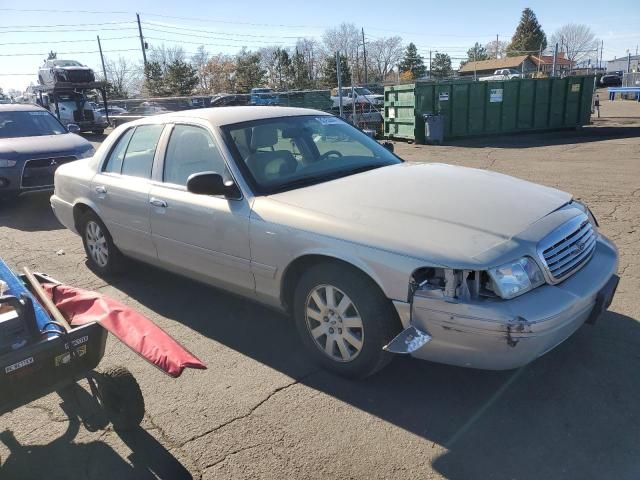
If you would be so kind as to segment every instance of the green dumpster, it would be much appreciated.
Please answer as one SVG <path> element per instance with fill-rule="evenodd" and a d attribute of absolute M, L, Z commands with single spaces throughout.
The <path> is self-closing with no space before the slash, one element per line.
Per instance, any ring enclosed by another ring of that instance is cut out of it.
<path fill-rule="evenodd" d="M 589 123 L 594 84 L 594 76 L 575 76 L 563 78 L 531 79 L 516 79 L 501 81 L 433 82 L 385 87 L 384 134 L 389 138 L 399 138 L 424 143 L 424 114 L 444 116 L 444 139 L 491 134 L 503 134 L 529 131 L 576 128 Z"/>

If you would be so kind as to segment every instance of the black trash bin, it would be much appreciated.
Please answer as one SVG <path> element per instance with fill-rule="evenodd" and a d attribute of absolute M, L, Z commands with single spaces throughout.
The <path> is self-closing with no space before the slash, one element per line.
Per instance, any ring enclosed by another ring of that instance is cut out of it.
<path fill-rule="evenodd" d="M 424 114 L 423 117 L 425 124 L 425 143 L 430 144 L 442 144 L 444 135 L 444 116 L 437 114 Z"/>

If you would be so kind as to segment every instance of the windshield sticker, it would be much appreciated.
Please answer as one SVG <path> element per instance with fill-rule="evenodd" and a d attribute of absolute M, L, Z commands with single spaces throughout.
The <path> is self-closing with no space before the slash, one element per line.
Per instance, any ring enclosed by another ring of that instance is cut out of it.
<path fill-rule="evenodd" d="M 333 116 L 324 116 L 320 117 L 316 117 L 317 121 L 324 125 L 339 124 L 341 123 L 339 119 Z"/>
<path fill-rule="evenodd" d="M 31 111 L 33 112 L 28 112 L 30 115 L 35 116 L 40 116 L 49 115 L 49 113 L 45 111 Z"/>

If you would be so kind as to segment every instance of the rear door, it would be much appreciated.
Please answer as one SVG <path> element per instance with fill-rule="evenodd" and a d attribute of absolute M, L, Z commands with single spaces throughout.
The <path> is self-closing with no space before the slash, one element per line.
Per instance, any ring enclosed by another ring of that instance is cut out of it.
<path fill-rule="evenodd" d="M 217 172 L 227 179 L 232 179 L 215 137 L 206 126 L 195 123 L 177 123 L 172 128 L 160 169 L 154 175 L 155 182 L 150 192 L 151 209 L 150 213 L 152 237 L 157 249 L 159 260 L 170 268 L 232 290 L 254 291 L 254 279 L 251 271 L 249 241 L 249 222 L 250 208 L 245 198 L 229 199 L 222 196 L 195 195 L 187 191 L 186 185 L 189 175 L 209 171 Z"/>
<path fill-rule="evenodd" d="M 164 125 L 142 125 L 126 130 L 115 144 L 104 163 L 100 172 L 93 178 L 92 193 L 95 203 L 99 206 L 101 218 L 107 227 L 119 249 L 130 255 L 155 260 L 157 255 L 151 236 L 149 217 L 149 192 L 151 188 L 152 167 Z"/>

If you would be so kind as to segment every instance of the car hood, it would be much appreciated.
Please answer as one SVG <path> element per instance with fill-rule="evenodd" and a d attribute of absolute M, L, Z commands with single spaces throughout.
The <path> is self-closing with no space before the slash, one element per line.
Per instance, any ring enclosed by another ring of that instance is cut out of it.
<path fill-rule="evenodd" d="M 490 171 L 439 164 L 421 163 L 404 163 L 373 170 L 316 185 L 269 196 L 266 210 L 280 222 L 305 230 L 430 261 L 445 266 L 478 265 L 482 254 L 511 239 L 537 221 L 571 201 L 571 194 Z"/>
<path fill-rule="evenodd" d="M 0 139 L 0 158 L 9 159 L 14 159 L 47 157 L 62 154 L 72 154 L 86 151 L 91 148 L 91 144 L 83 138 L 75 134 L 67 133 L 69 134 L 24 137 L 4 139 Z"/>

